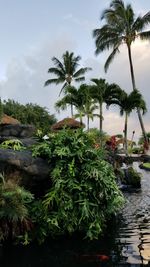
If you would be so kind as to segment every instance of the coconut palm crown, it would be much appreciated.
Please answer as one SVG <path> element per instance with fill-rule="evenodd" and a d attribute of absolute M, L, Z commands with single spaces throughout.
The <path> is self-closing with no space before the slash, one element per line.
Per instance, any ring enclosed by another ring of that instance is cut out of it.
<path fill-rule="evenodd" d="M 132 60 L 131 49 L 131 44 L 138 38 L 142 40 L 150 40 L 150 30 L 147 29 L 147 27 L 150 23 L 150 11 L 145 14 L 144 16 L 140 16 L 136 17 L 132 7 L 130 4 L 125 5 L 122 0 L 114 0 L 110 3 L 110 7 L 103 12 L 101 18 L 103 20 L 106 22 L 100 29 L 96 29 L 92 32 L 95 39 L 96 45 L 96 55 L 106 50 L 112 50 L 106 61 L 104 68 L 106 72 L 110 64 L 113 60 L 116 55 L 119 51 L 119 49 L 122 44 L 126 44 L 127 47 L 130 66 L 131 77 L 133 90 L 136 90 L 135 78 Z M 137 109 L 138 116 L 142 131 L 145 140 L 147 143 L 147 138 L 146 133 L 141 114 L 139 109 Z"/>
<path fill-rule="evenodd" d="M 133 10 L 131 5 L 129 3 L 126 7 L 122 0 L 113 0 L 110 4 L 110 8 L 106 9 L 102 14 L 101 19 L 107 22 L 99 29 L 95 29 L 93 32 L 93 36 L 95 37 L 96 45 L 96 55 L 103 51 L 112 49 L 112 51 L 105 63 L 105 70 L 106 72 L 110 64 L 113 60 L 115 56 L 119 51 L 119 47 L 123 44 L 126 44 L 128 49 L 129 57 L 131 57 L 131 45 L 138 37 L 142 40 L 146 40 L 150 39 L 150 30 L 146 30 L 146 28 L 150 22 L 150 11 L 143 16 L 139 16 L 136 18 Z"/>
<path fill-rule="evenodd" d="M 80 82 L 85 80 L 84 74 L 92 68 L 84 67 L 79 68 L 79 62 L 81 59 L 81 57 L 79 56 L 74 56 L 74 54 L 75 53 L 66 51 L 63 55 L 62 57 L 62 61 L 55 57 L 52 58 L 53 64 L 54 62 L 54 67 L 52 67 L 48 69 L 48 73 L 51 73 L 55 75 L 57 77 L 49 79 L 45 82 L 45 86 L 47 86 L 53 83 L 57 85 L 58 84 L 63 84 L 62 88 L 61 89 L 60 94 L 67 85 L 71 85 L 72 81 Z"/>

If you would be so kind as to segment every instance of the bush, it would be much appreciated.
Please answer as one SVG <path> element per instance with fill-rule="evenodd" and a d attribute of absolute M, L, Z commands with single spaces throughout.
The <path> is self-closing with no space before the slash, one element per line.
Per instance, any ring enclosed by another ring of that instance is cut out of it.
<path fill-rule="evenodd" d="M 130 185 L 135 188 L 137 188 L 141 187 L 141 177 L 140 173 L 138 173 L 135 169 L 134 171 L 133 167 L 129 167 L 125 170 L 125 174 L 126 184 Z"/>
<path fill-rule="evenodd" d="M 9 181 L 5 181 L 4 177 L 0 174 L 0 242 L 4 241 L 8 241 L 11 242 L 20 236 L 20 238 L 23 238 L 29 230 L 31 230 L 32 225 L 28 212 L 29 202 L 30 204 L 33 199 L 33 197 L 31 193 L 27 191 L 23 188 Z"/>
<path fill-rule="evenodd" d="M 44 141 L 33 149 L 33 155 L 46 158 L 50 164 L 51 177 L 53 182 L 52 188 L 48 192 L 45 197 L 43 202 L 44 214 L 44 219 L 47 224 L 47 230 L 51 235 L 68 234 L 66 233 L 72 234 L 74 232 L 82 232 L 87 238 L 91 239 L 98 238 L 104 227 L 106 221 L 110 218 L 112 214 L 115 214 L 122 204 L 123 200 L 122 194 L 119 190 L 115 180 L 115 176 L 111 165 L 104 160 L 104 151 L 100 149 L 95 149 L 92 139 L 85 133 L 81 130 L 75 131 L 63 130 L 58 133 L 49 136 L 49 140 Z M 40 219 L 43 221 L 42 214 Z"/>
<path fill-rule="evenodd" d="M 0 148 L 9 149 L 11 149 L 19 151 L 26 149 L 21 141 L 17 139 L 9 139 L 11 140 L 7 140 L 3 141 L 0 145 Z"/>

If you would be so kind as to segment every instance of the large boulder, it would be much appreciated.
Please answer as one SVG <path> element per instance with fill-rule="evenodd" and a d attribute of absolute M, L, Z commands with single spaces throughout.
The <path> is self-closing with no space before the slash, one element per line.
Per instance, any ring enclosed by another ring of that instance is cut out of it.
<path fill-rule="evenodd" d="M 50 173 L 49 169 L 49 165 L 47 161 L 41 158 L 36 158 L 32 157 L 32 153 L 31 152 L 26 150 L 20 151 L 16 151 L 9 149 L 0 149 L 0 172 L 4 175 L 6 179 L 10 179 L 13 180 L 20 185 L 25 187 L 25 188 L 30 190 L 34 193 L 39 195 L 44 193 L 44 190 L 51 185 Z"/>

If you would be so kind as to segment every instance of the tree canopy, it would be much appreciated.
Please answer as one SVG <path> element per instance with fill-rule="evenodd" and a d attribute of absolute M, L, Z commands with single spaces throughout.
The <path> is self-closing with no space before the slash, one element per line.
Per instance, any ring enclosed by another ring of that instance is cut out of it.
<path fill-rule="evenodd" d="M 50 130 L 50 126 L 56 122 L 56 119 L 54 115 L 50 115 L 45 107 L 42 107 L 36 104 L 29 103 L 25 105 L 19 103 L 13 100 L 9 100 L 11 99 L 7 100 L 3 100 L 5 101 L 2 103 L 3 112 L 8 115 L 13 117 L 20 121 L 23 124 L 30 124 L 34 125 L 37 129 L 41 129 L 45 132 L 49 131 Z"/>

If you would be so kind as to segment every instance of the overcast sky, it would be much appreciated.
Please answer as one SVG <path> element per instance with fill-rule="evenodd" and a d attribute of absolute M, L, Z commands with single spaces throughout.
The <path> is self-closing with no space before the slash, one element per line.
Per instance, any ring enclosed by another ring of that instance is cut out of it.
<path fill-rule="evenodd" d="M 108 53 L 100 54 L 97 58 L 95 55 L 95 44 L 92 35 L 92 30 L 102 25 L 99 19 L 102 12 L 109 5 L 110 1 L 106 0 L 28 0 L 21 1 L 19 0 L 0 0 L 0 83 L 0 94 L 3 99 L 14 99 L 22 103 L 26 103 L 30 102 L 39 104 L 48 108 L 50 113 L 55 113 L 58 119 L 70 116 L 70 112 L 61 112 L 61 114 L 57 114 L 54 108 L 54 104 L 58 99 L 58 95 L 61 87 L 53 85 L 46 87 L 43 86 L 45 81 L 50 77 L 47 72 L 48 68 L 53 66 L 50 58 L 55 56 L 61 59 L 62 54 L 67 50 L 72 51 L 77 55 L 82 56 L 81 66 L 88 66 L 94 69 L 86 75 L 86 81 L 89 82 L 91 78 L 104 78 L 109 82 L 113 82 L 117 83 L 128 92 L 132 90 L 127 51 L 123 46 L 119 54 L 110 67 L 106 75 L 103 70 L 104 63 L 107 57 Z M 142 42 L 137 41 L 133 46 L 133 60 L 134 64 L 137 88 L 141 91 L 147 103 L 148 111 L 144 117 L 145 129 L 150 132 L 150 57 L 150 42 Z M 110 134 L 122 133 L 124 121 L 119 115 L 118 108 L 110 108 L 110 111 L 105 111 L 104 130 Z M 150 10 L 150 0 L 132 0 L 130 1 L 137 15 L 145 13 Z M 132 114 L 129 120 L 129 138 L 131 138 L 132 130 L 136 130 L 136 138 L 142 133 L 137 118 L 137 114 Z M 99 123 L 95 120 L 90 126 L 95 128 Z"/>

